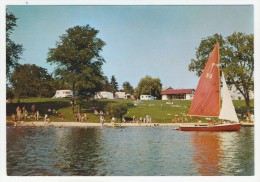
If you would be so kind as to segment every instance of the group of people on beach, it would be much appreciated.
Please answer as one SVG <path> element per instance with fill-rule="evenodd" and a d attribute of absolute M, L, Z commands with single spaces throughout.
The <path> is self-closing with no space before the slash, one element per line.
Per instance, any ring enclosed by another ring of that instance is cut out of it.
<path fill-rule="evenodd" d="M 152 119 L 150 115 L 151 114 L 148 114 L 144 117 L 137 117 L 134 115 L 132 119 L 132 122 L 135 123 L 140 123 L 138 124 L 143 123 L 152 123 Z"/>
<path fill-rule="evenodd" d="M 187 117 L 176 117 L 172 119 L 172 123 L 187 123 L 189 121 Z"/>
<path fill-rule="evenodd" d="M 35 120 L 39 120 L 40 114 L 38 110 L 36 112 L 36 106 L 33 104 L 31 107 L 31 113 L 28 112 L 25 105 L 21 107 L 18 105 L 16 108 L 16 113 L 13 113 L 11 117 L 14 122 L 14 126 L 15 124 L 16 126 L 18 121 L 21 122 L 22 125 L 24 121 L 25 120 L 29 118 L 34 118 Z"/>
<path fill-rule="evenodd" d="M 85 113 L 84 112 L 83 117 L 79 111 L 76 115 L 75 113 L 74 119 L 75 117 L 75 121 L 86 121 L 87 119 L 87 113 Z"/>
<path fill-rule="evenodd" d="M 23 124 L 25 120 L 30 119 L 32 119 L 37 121 L 41 119 L 46 123 L 44 124 L 50 124 L 50 118 L 49 116 L 53 114 L 58 116 L 59 118 L 64 119 L 64 115 L 63 113 L 59 113 L 54 109 L 49 108 L 45 113 L 44 116 L 42 116 L 40 115 L 40 111 L 36 109 L 36 105 L 34 104 L 32 104 L 31 108 L 31 112 L 28 112 L 25 105 L 22 106 L 22 108 L 19 104 L 16 108 L 16 113 L 13 113 L 11 117 L 13 122 L 14 122 L 14 126 L 16 126 L 18 121 L 19 122 L 21 123 L 19 124 Z"/>
<path fill-rule="evenodd" d="M 105 118 L 103 114 L 100 114 L 100 122 L 101 126 L 104 126 L 105 120 Z M 114 124 L 116 123 L 116 119 L 113 115 L 111 119 L 111 124 L 115 125 Z M 122 115 L 121 122 L 121 123 L 125 123 L 126 121 L 124 117 Z"/>

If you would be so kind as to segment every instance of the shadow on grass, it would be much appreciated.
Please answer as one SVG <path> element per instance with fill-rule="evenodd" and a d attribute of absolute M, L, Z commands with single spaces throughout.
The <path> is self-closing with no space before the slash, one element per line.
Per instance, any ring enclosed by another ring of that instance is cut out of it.
<path fill-rule="evenodd" d="M 53 109 L 57 110 L 65 108 L 71 108 L 70 101 L 68 100 L 51 100 L 47 101 L 32 102 L 16 103 L 7 103 L 6 106 L 6 116 L 11 116 L 11 115 L 16 113 L 16 108 L 19 106 L 22 110 L 22 108 L 24 105 L 29 114 L 32 113 L 32 105 L 34 104 L 36 107 L 35 111 L 37 111 L 37 110 L 41 113 L 47 113 L 47 112 L 49 108 L 53 110 Z M 99 112 L 100 111 L 104 111 L 106 106 L 110 103 L 116 103 L 119 101 L 115 100 L 84 100 L 81 106 L 81 112 L 93 113 L 95 109 Z M 78 106 L 76 104 L 75 107 L 74 111 L 76 114 Z M 129 103 L 125 103 L 127 104 L 129 108 L 134 106 Z"/>
<path fill-rule="evenodd" d="M 24 105 L 29 114 L 32 113 L 32 108 L 31 110 L 33 103 L 35 106 L 35 111 L 37 111 L 37 110 L 41 113 L 47 113 L 47 112 L 49 108 L 53 110 L 53 109 L 57 110 L 62 108 L 69 107 L 70 105 L 70 103 L 66 100 L 62 101 L 53 101 L 39 102 L 35 102 L 17 103 L 7 103 L 6 106 L 6 116 L 11 116 L 11 115 L 16 113 L 16 108 L 19 106 L 22 110 L 22 108 Z"/>

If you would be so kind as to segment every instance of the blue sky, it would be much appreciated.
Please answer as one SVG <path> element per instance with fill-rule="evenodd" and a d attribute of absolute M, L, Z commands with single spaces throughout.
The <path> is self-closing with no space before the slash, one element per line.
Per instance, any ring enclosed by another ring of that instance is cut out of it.
<path fill-rule="evenodd" d="M 98 37 L 107 43 L 100 54 L 105 58 L 106 62 L 103 66 L 104 74 L 110 79 L 114 74 L 121 88 L 123 81 L 129 81 L 135 88 L 142 77 L 147 75 L 161 79 L 163 87 L 184 88 L 196 88 L 198 77 L 192 72 L 188 72 L 188 66 L 190 62 L 195 56 L 196 49 L 199 45 L 201 40 L 216 33 L 223 35 L 225 37 L 231 35 L 234 31 L 250 34 L 254 33 L 254 16 L 253 6 L 245 5 L 201 6 L 193 6 L 189 5 L 185 6 L 176 5 L 162 6 L 135 6 L 133 5 L 123 6 L 36 6 L 8 5 L 7 9 L 11 12 L 18 18 L 17 26 L 11 38 L 16 42 L 22 44 L 25 49 L 20 64 L 28 63 L 37 65 L 46 68 L 50 74 L 55 69 L 55 65 L 51 65 L 46 62 L 47 54 L 49 48 L 54 48 L 56 41 L 59 41 L 59 36 L 65 33 L 65 30 L 74 26 L 78 25 L 82 26 L 88 24 L 92 27 L 100 31 Z"/>

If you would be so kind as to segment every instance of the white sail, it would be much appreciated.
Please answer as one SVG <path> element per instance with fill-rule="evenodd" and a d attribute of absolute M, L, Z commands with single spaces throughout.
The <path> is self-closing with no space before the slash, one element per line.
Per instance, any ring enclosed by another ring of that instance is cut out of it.
<path fill-rule="evenodd" d="M 222 90 L 222 107 L 220 112 L 219 119 L 228 120 L 230 121 L 239 122 L 235 109 L 233 104 L 232 99 L 229 92 L 224 76 L 223 72 L 222 74 L 222 81 L 223 85 Z"/>

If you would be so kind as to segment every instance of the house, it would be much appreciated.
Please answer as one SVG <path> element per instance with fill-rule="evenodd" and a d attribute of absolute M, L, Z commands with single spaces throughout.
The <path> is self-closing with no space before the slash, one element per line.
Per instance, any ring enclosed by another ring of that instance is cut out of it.
<path fill-rule="evenodd" d="M 162 98 L 162 100 L 192 100 L 194 95 L 195 90 L 193 89 L 175 89 L 169 88 L 161 92 Z"/>
<path fill-rule="evenodd" d="M 229 90 L 232 100 L 244 100 L 244 98 L 242 94 L 238 91 L 234 85 L 230 85 L 232 86 L 229 86 Z M 254 93 L 255 92 L 251 91 L 249 93 L 249 99 L 252 100 L 254 99 Z M 222 95 L 222 90 L 221 93 Z"/>
<path fill-rule="evenodd" d="M 97 92 L 94 97 L 96 99 L 114 99 L 113 93 L 105 91 L 99 91 L 101 92 Z"/>
<path fill-rule="evenodd" d="M 150 95 L 140 95 L 140 100 L 155 100 L 155 97 L 154 97 Z"/>

